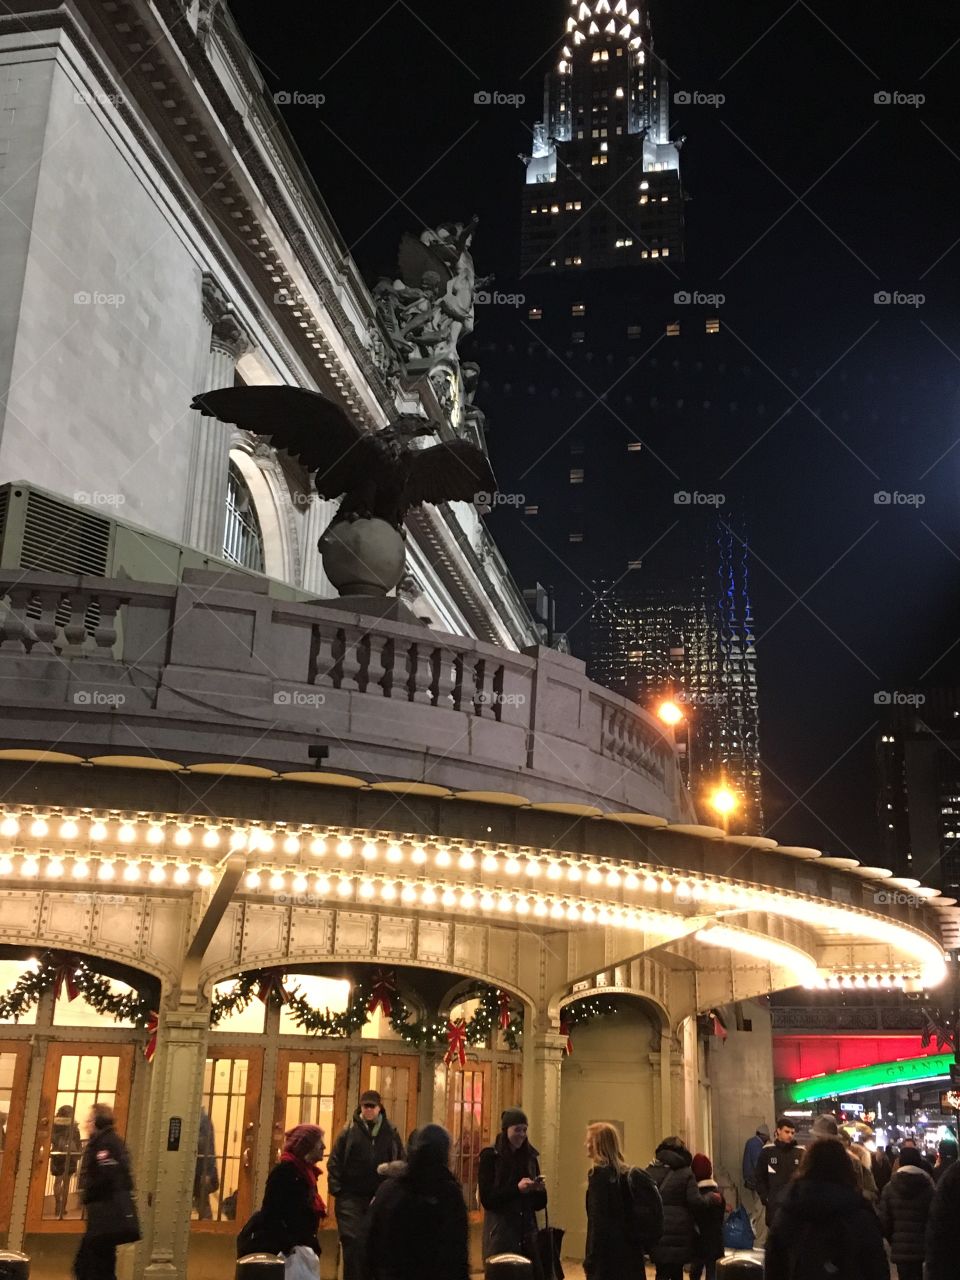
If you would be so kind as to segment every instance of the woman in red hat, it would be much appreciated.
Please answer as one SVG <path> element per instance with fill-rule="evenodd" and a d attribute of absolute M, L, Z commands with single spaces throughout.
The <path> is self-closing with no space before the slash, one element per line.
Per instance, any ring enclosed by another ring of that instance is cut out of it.
<path fill-rule="evenodd" d="M 299 1124 L 287 1132 L 281 1157 L 268 1176 L 262 1207 L 251 1217 L 237 1237 L 238 1258 L 256 1252 L 291 1254 L 297 1246 L 306 1246 L 319 1256 L 318 1228 L 327 1211 L 318 1191 L 319 1162 L 325 1152 L 324 1131 L 315 1124 Z"/>

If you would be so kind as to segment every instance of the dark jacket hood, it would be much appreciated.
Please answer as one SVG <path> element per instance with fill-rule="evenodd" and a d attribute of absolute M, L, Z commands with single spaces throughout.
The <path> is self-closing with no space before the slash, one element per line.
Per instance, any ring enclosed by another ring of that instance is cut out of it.
<path fill-rule="evenodd" d="M 674 1170 L 681 1169 L 692 1165 L 692 1155 L 687 1149 L 661 1145 L 657 1147 L 655 1154 L 656 1160 Z"/>
<path fill-rule="evenodd" d="M 891 1180 L 895 1187 L 896 1193 L 906 1199 L 914 1199 L 923 1194 L 925 1189 L 929 1189 L 933 1184 L 933 1180 L 927 1172 L 918 1166 L 910 1165 L 896 1171 L 892 1176 Z"/>
<path fill-rule="evenodd" d="M 866 1203 L 859 1188 L 828 1182 L 815 1181 L 810 1179 L 799 1179 L 788 1184 L 780 1204 L 783 1211 L 804 1220 L 821 1220 L 827 1217 L 843 1216 L 850 1217 L 864 1207 Z"/>

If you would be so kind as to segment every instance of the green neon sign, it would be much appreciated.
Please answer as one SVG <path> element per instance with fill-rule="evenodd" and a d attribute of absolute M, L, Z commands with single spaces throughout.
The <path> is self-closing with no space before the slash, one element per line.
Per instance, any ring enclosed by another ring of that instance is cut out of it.
<path fill-rule="evenodd" d="M 952 1054 L 921 1056 L 902 1060 L 876 1063 L 862 1068 L 852 1069 L 795 1082 L 788 1087 L 787 1093 L 791 1101 L 798 1103 L 813 1101 L 821 1098 L 859 1092 L 873 1088 L 949 1076 L 950 1065 L 955 1061 Z"/>

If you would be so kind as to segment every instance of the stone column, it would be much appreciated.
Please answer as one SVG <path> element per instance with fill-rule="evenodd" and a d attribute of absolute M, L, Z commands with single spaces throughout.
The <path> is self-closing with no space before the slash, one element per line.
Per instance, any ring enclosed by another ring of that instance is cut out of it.
<path fill-rule="evenodd" d="M 161 1011 L 149 1109 L 147 1150 L 149 1154 L 141 1191 L 143 1213 L 145 1280 L 180 1280 L 186 1276 L 193 1189 L 210 1009 L 176 1008 Z M 181 1122 L 177 1150 L 168 1150 L 170 1120 L 175 1117 Z"/>
<path fill-rule="evenodd" d="M 532 1029 L 529 1034 L 525 1033 L 523 1044 L 523 1090 L 524 1108 L 529 1122 L 531 1143 L 539 1150 L 541 1171 L 546 1181 L 548 1194 L 552 1188 L 555 1194 L 559 1184 L 560 1142 L 561 1069 L 567 1037 L 555 1029 L 541 1031 Z M 493 1132 L 499 1130 L 499 1116 L 491 1117 Z"/>
<path fill-rule="evenodd" d="M 197 413 L 194 417 L 194 443 L 189 480 L 190 487 L 185 533 L 188 544 L 215 556 L 222 556 L 226 508 L 230 442 L 234 428 L 214 418 Z M 204 375 L 198 392 L 234 386 L 236 362 L 254 344 L 214 278 L 205 272 L 203 279 L 203 315 L 209 330 L 209 346 Z"/>

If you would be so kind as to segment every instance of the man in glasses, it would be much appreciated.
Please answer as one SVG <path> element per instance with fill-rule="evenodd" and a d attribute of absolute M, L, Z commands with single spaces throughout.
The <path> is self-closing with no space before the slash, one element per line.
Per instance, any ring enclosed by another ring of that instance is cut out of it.
<path fill-rule="evenodd" d="M 335 1200 L 335 1210 L 343 1260 L 342 1280 L 363 1280 L 365 1238 L 369 1205 L 381 1181 L 377 1166 L 403 1159 L 404 1149 L 400 1136 L 385 1114 L 380 1093 L 368 1089 L 362 1095 L 352 1121 L 339 1135 L 328 1161 L 328 1187 Z"/>

